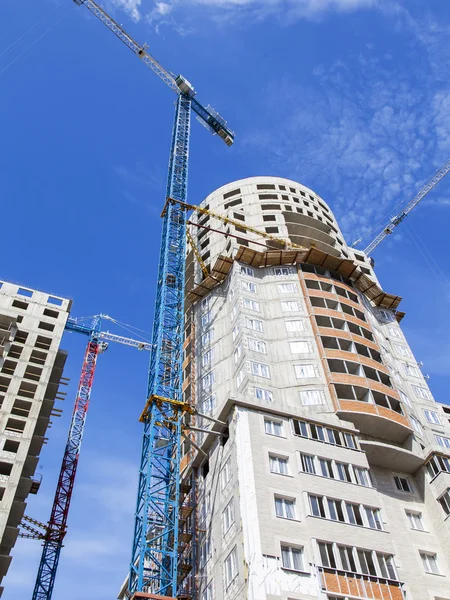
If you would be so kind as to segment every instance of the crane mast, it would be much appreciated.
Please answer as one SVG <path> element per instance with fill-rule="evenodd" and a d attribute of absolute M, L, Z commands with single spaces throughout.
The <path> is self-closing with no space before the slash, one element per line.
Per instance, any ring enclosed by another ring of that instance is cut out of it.
<path fill-rule="evenodd" d="M 429 192 L 441 181 L 450 170 L 450 159 L 433 175 L 401 212 L 391 218 L 389 223 L 364 250 L 365 254 L 368 255 L 379 245 L 384 238 L 393 233 L 394 230 Z M 361 239 L 356 241 L 353 246 L 361 241 Z"/>
<path fill-rule="evenodd" d="M 115 35 L 177 94 L 168 173 L 159 262 L 151 357 L 149 366 L 147 400 L 141 419 L 143 423 L 143 435 L 131 561 L 128 582 L 128 592 L 135 598 L 143 597 L 141 592 L 176 597 L 182 576 L 179 568 L 180 494 L 180 460 L 183 417 L 195 409 L 182 401 L 182 351 L 184 316 L 184 299 L 187 209 L 180 203 L 186 203 L 187 193 L 191 110 L 195 112 L 199 121 L 211 132 L 220 136 L 229 147 L 234 142 L 234 134 L 223 119 L 212 108 L 203 106 L 194 98 L 195 92 L 191 84 L 181 75 L 175 76 L 164 68 L 147 51 L 146 47 L 139 44 L 101 8 L 92 0 L 73 0 L 78 5 L 83 4 L 109 28 Z"/>
<path fill-rule="evenodd" d="M 106 315 L 97 315 L 89 325 L 80 324 L 77 319 L 69 318 L 65 327 L 65 331 L 80 333 L 89 337 L 86 349 L 68 436 L 49 522 L 45 525 L 25 516 L 25 520 L 41 527 L 42 533 L 22 522 L 22 527 L 32 532 L 25 536 L 44 540 L 41 557 L 33 593 L 32 600 L 51 600 L 60 554 L 67 528 L 67 522 L 87 415 L 89 406 L 98 355 L 105 351 L 108 345 L 104 340 L 111 341 L 140 349 L 150 350 L 151 344 L 105 332 L 100 331 L 102 318 L 113 320 Z"/>

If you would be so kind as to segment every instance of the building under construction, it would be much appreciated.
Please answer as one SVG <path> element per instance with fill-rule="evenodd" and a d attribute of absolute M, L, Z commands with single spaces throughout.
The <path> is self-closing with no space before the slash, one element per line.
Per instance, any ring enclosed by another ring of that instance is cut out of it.
<path fill-rule="evenodd" d="M 40 482 L 35 472 L 42 446 L 46 443 L 46 432 L 52 417 L 60 416 L 61 410 L 54 407 L 55 399 L 63 400 L 66 394 L 61 386 L 67 383 L 62 376 L 67 354 L 59 348 L 71 304 L 68 300 L 0 280 L 0 487 L 0 582 L 7 573 L 11 560 L 11 550 L 16 542 L 28 495 L 38 493 Z M 0 597 L 4 590 L 0 586 Z"/>
<path fill-rule="evenodd" d="M 405 314 L 398 310 L 401 298 L 382 288 L 366 255 L 348 246 L 328 205 L 316 193 L 295 181 L 274 177 L 256 177 L 229 183 L 209 195 L 199 206 L 208 212 L 191 215 L 190 234 L 196 245 L 198 261 L 191 250 L 187 258 L 183 399 L 214 420 L 191 416 L 191 444 L 187 438 L 183 444 L 179 580 L 185 578 L 186 596 L 203 600 L 241 599 L 258 600 L 353 600 L 364 598 L 391 600 L 447 600 L 450 596 L 450 432 L 448 407 L 436 403 L 399 323 Z M 210 213 L 218 213 L 228 219 L 218 220 Z M 126 585 L 118 597 L 126 597 Z"/>

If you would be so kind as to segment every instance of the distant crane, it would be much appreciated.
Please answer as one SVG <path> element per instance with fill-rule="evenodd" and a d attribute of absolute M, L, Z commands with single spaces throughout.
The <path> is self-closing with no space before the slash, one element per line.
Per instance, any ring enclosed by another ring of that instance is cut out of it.
<path fill-rule="evenodd" d="M 83 4 L 111 30 L 118 38 L 174 91 L 178 94 L 172 137 L 159 263 L 151 357 L 149 370 L 147 402 L 141 417 L 144 427 L 132 552 L 128 585 L 129 596 L 144 597 L 140 592 L 148 592 L 164 596 L 176 596 L 184 575 L 179 566 L 180 498 L 180 465 L 183 417 L 193 413 L 193 407 L 183 401 L 182 378 L 186 236 L 187 209 L 180 204 L 187 200 L 188 163 L 191 109 L 196 113 L 199 121 L 213 133 L 218 134 L 229 147 L 234 142 L 234 134 L 223 119 L 210 107 L 204 108 L 194 97 L 194 87 L 181 75 L 176 76 L 162 67 L 160 63 L 147 52 L 147 46 L 140 45 L 93 0 L 73 0 L 78 5 Z"/>
<path fill-rule="evenodd" d="M 87 414 L 88 410 L 98 355 L 106 351 L 108 344 L 105 340 L 122 344 L 144 350 L 151 350 L 151 343 L 143 342 L 101 331 L 102 320 L 114 320 L 107 315 L 102 314 L 94 317 L 90 325 L 82 324 L 79 320 L 69 317 L 65 327 L 66 331 L 76 332 L 87 335 L 89 339 L 86 350 L 69 432 L 50 518 L 47 526 L 26 516 L 21 526 L 30 533 L 21 536 L 44 540 L 43 548 L 32 600 L 51 600 L 60 554 L 67 527 L 67 521 Z M 40 527 L 43 531 L 37 530 L 33 525 Z"/>
<path fill-rule="evenodd" d="M 384 238 L 393 233 L 394 229 L 398 226 L 415 207 L 439 182 L 450 170 L 450 160 L 445 163 L 419 191 L 403 210 L 395 216 L 391 218 L 389 222 L 377 236 L 364 250 L 365 254 L 368 255 L 379 245 Z M 365 237 L 361 237 L 352 244 L 353 247 L 360 243 Z"/>

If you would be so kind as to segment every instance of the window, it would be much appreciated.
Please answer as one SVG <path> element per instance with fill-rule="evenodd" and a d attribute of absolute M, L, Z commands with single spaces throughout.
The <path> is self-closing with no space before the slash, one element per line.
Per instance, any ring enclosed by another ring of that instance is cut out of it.
<path fill-rule="evenodd" d="M 230 553 L 224 562 L 224 574 L 225 586 L 228 587 L 236 577 L 238 573 L 237 564 L 237 551 L 235 547 Z"/>
<path fill-rule="evenodd" d="M 328 498 L 327 501 L 328 515 L 330 519 L 336 521 L 345 522 L 345 517 L 342 508 L 342 501 Z"/>
<path fill-rule="evenodd" d="M 211 557 L 211 538 L 212 537 L 208 536 L 200 543 L 200 553 L 199 562 L 201 567 L 203 568 Z"/>
<path fill-rule="evenodd" d="M 376 552 L 376 556 L 378 561 L 379 568 L 382 576 L 388 579 L 397 580 L 397 575 L 394 564 L 393 557 L 392 555 L 388 555 Z"/>
<path fill-rule="evenodd" d="M 13 300 L 12 305 L 14 307 L 23 310 L 27 310 L 29 305 L 27 302 L 25 302 L 17 300 Z"/>
<path fill-rule="evenodd" d="M 283 432 L 283 425 L 282 421 L 273 420 L 265 419 L 264 421 L 265 429 L 265 433 L 271 435 L 282 437 L 284 435 Z"/>
<path fill-rule="evenodd" d="M 314 366 L 315 365 L 309 364 L 304 364 L 300 365 L 294 365 L 294 367 L 295 373 L 297 378 L 313 378 L 317 376 Z"/>
<path fill-rule="evenodd" d="M 297 285 L 294 283 L 281 283 L 277 285 L 278 293 L 282 294 L 287 293 L 293 293 L 297 292 Z"/>
<path fill-rule="evenodd" d="M 213 600 L 213 581 L 209 582 L 205 589 L 203 591 L 201 596 L 201 600 Z"/>
<path fill-rule="evenodd" d="M 254 393 L 255 391 L 255 396 L 257 399 L 262 400 L 273 402 L 274 399 L 271 391 L 261 388 L 255 388 Z"/>
<path fill-rule="evenodd" d="M 389 328 L 389 331 L 393 337 L 395 337 L 401 339 L 402 337 L 400 330 L 396 327 L 393 327 L 393 326 Z"/>
<path fill-rule="evenodd" d="M 322 476 L 329 478 L 334 478 L 333 468 L 331 460 L 322 458 L 319 458 L 320 471 L 321 471 Z"/>
<path fill-rule="evenodd" d="M 251 362 L 251 371 L 253 375 L 266 378 L 270 378 L 270 375 L 269 366 L 265 364 L 252 361 Z"/>
<path fill-rule="evenodd" d="M 263 332 L 263 322 L 257 319 L 253 319 L 245 316 L 244 321 L 244 326 L 248 328 L 259 332 Z"/>
<path fill-rule="evenodd" d="M 361 572 L 367 575 L 377 576 L 377 574 L 372 551 L 360 549 L 357 549 L 357 554 L 360 566 Z"/>
<path fill-rule="evenodd" d="M 234 342 L 239 334 L 240 330 L 239 325 L 237 325 L 233 328 L 232 333 L 232 338 Z"/>
<path fill-rule="evenodd" d="M 212 339 L 213 339 L 214 334 L 214 330 L 212 329 L 210 329 L 210 330 L 202 334 L 201 338 L 201 342 L 202 346 L 206 346 L 210 344 Z"/>
<path fill-rule="evenodd" d="M 395 347 L 397 351 L 401 356 L 410 357 L 411 357 L 411 354 L 408 347 L 402 345 L 396 344 Z"/>
<path fill-rule="evenodd" d="M 321 564 L 324 567 L 332 568 L 336 568 L 336 561 L 334 556 L 333 547 L 333 543 L 323 542 L 318 542 Z"/>
<path fill-rule="evenodd" d="M 225 508 L 222 513 L 222 523 L 223 533 L 225 533 L 229 530 L 235 519 L 234 514 L 234 499 L 231 499 Z"/>
<path fill-rule="evenodd" d="M 287 312 L 293 312 L 298 311 L 302 308 L 300 302 L 294 301 L 282 301 L 281 303 L 282 311 Z"/>
<path fill-rule="evenodd" d="M 223 491 L 224 489 L 231 478 L 231 461 L 229 457 L 224 464 L 220 472 L 221 488 Z"/>
<path fill-rule="evenodd" d="M 301 453 L 301 457 L 302 471 L 306 473 L 312 474 L 316 474 L 314 456 L 309 455 Z"/>
<path fill-rule="evenodd" d="M 421 513 L 418 512 L 406 511 L 406 514 L 409 522 L 412 529 L 420 531 L 424 531 L 424 528 Z"/>
<path fill-rule="evenodd" d="M 411 403 L 409 399 L 405 393 L 403 391 L 399 390 L 400 397 L 403 402 L 410 407 L 412 407 Z"/>
<path fill-rule="evenodd" d="M 17 292 L 17 294 L 22 295 L 28 297 L 32 297 L 33 295 L 33 291 L 22 288 L 19 288 Z"/>
<path fill-rule="evenodd" d="M 365 512 L 368 525 L 371 529 L 383 530 L 380 511 L 381 510 L 369 507 L 364 507 Z"/>
<path fill-rule="evenodd" d="M 425 409 L 424 408 L 424 412 L 426 420 L 430 423 L 434 424 L 441 425 L 441 423 L 438 415 L 436 411 Z"/>
<path fill-rule="evenodd" d="M 214 371 L 210 371 L 210 372 L 203 376 L 201 380 L 202 384 L 202 389 L 206 389 L 210 387 L 214 383 L 215 379 Z"/>
<path fill-rule="evenodd" d="M 210 349 L 202 355 L 202 366 L 204 367 L 210 364 L 211 363 L 214 356 L 214 349 Z"/>
<path fill-rule="evenodd" d="M 412 488 L 409 480 L 405 477 L 395 475 L 394 478 L 395 485 L 397 489 L 398 490 L 403 492 L 412 493 Z"/>
<path fill-rule="evenodd" d="M 307 354 L 311 353 L 311 347 L 309 342 L 305 341 L 297 341 L 293 342 L 290 342 L 290 348 L 292 353 L 295 354 Z"/>
<path fill-rule="evenodd" d="M 357 570 L 355 561 L 354 557 L 353 548 L 351 547 L 339 545 L 338 548 L 339 555 L 343 569 L 349 571 L 356 572 Z"/>
<path fill-rule="evenodd" d="M 240 268 L 240 272 L 241 274 L 253 277 L 254 275 L 254 271 L 251 267 L 243 265 L 241 265 Z"/>
<path fill-rule="evenodd" d="M 295 332 L 304 331 L 305 329 L 305 325 L 303 321 L 298 320 L 296 321 L 286 321 L 286 331 L 289 332 Z"/>
<path fill-rule="evenodd" d="M 48 331 L 54 331 L 55 326 L 56 325 L 45 322 L 39 322 L 38 328 L 41 329 Z"/>
<path fill-rule="evenodd" d="M 304 571 L 303 560 L 303 549 L 301 548 L 294 547 L 283 545 L 281 548 L 282 568 L 298 571 Z"/>
<path fill-rule="evenodd" d="M 257 287 L 255 283 L 247 281 L 241 281 L 241 287 L 244 291 L 257 294 Z"/>
<path fill-rule="evenodd" d="M 211 395 L 203 401 L 202 406 L 202 412 L 206 414 L 208 414 L 212 412 L 215 407 L 215 396 Z"/>
<path fill-rule="evenodd" d="M 412 415 L 409 416 L 409 417 L 414 430 L 420 435 L 424 435 L 424 432 L 422 427 L 419 421 Z"/>
<path fill-rule="evenodd" d="M 249 338 L 248 341 L 248 346 L 249 350 L 260 353 L 266 354 L 266 343 L 260 340 Z"/>
<path fill-rule="evenodd" d="M 294 269 L 291 267 L 275 267 L 273 271 L 275 276 L 284 276 L 289 275 L 294 273 Z"/>
<path fill-rule="evenodd" d="M 439 502 L 446 515 L 450 515 L 450 488 L 448 488 L 444 494 L 439 498 L 438 497 L 438 502 Z"/>
<path fill-rule="evenodd" d="M 323 502 L 323 497 L 310 494 L 309 497 L 311 510 L 313 515 L 317 517 L 325 518 L 326 516 L 325 510 Z"/>
<path fill-rule="evenodd" d="M 441 436 L 435 435 L 436 440 L 439 445 L 448 448 L 450 448 L 450 438 L 445 437 Z"/>
<path fill-rule="evenodd" d="M 237 363 L 239 359 L 242 354 L 242 345 L 240 344 L 236 346 L 236 347 L 233 354 L 235 364 L 237 364 Z M 205 356 L 204 354 L 203 356 Z"/>
<path fill-rule="evenodd" d="M 367 487 L 372 487 L 369 471 L 368 469 L 354 466 L 353 469 L 357 483 L 360 485 Z"/>
<path fill-rule="evenodd" d="M 243 381 L 245 376 L 245 372 L 244 369 L 241 369 L 238 373 L 236 379 L 237 387 L 238 389 L 241 385 Z"/>
<path fill-rule="evenodd" d="M 233 321 L 238 313 L 238 305 L 236 302 L 232 308 L 231 313 L 231 320 Z"/>
<path fill-rule="evenodd" d="M 341 481 L 352 482 L 349 465 L 345 463 L 337 462 L 338 461 L 335 462 L 337 471 L 338 477 Z"/>
<path fill-rule="evenodd" d="M 202 327 L 204 327 L 208 325 L 210 323 L 211 319 L 211 311 L 208 311 L 201 315 L 201 323 Z"/>
<path fill-rule="evenodd" d="M 412 388 L 416 396 L 417 397 L 423 399 L 432 399 L 430 393 L 428 389 L 413 385 L 412 384 Z"/>
<path fill-rule="evenodd" d="M 324 403 L 323 392 L 316 390 L 311 390 L 307 391 L 301 391 L 299 392 L 301 404 L 305 406 L 314 405 L 320 405 Z"/>
<path fill-rule="evenodd" d="M 291 519 L 295 519 L 295 500 L 290 499 L 282 497 L 277 497 L 276 495 L 275 500 L 275 512 L 277 517 L 282 518 Z"/>
<path fill-rule="evenodd" d="M 53 304 L 58 306 L 62 306 L 63 300 L 58 298 L 52 297 L 50 296 L 47 301 L 48 303 Z"/>
<path fill-rule="evenodd" d="M 421 372 L 420 371 L 416 366 L 405 363 L 404 366 L 405 371 L 407 375 L 415 377 L 419 377 L 421 376 Z"/>
<path fill-rule="evenodd" d="M 255 312 L 260 312 L 260 306 L 259 302 L 246 298 L 244 298 L 244 307 L 250 310 L 257 311 Z"/>
<path fill-rule="evenodd" d="M 270 472 L 278 474 L 288 475 L 288 460 L 287 458 L 271 455 L 269 455 Z"/>
<path fill-rule="evenodd" d="M 427 573 L 436 574 L 440 574 L 439 568 L 437 562 L 437 555 L 432 553 L 420 552 L 420 556 L 424 567 L 424 569 Z"/>
<path fill-rule="evenodd" d="M 363 524 L 360 507 L 358 504 L 346 503 L 345 502 L 348 519 L 349 524 L 359 525 L 362 526 Z"/>

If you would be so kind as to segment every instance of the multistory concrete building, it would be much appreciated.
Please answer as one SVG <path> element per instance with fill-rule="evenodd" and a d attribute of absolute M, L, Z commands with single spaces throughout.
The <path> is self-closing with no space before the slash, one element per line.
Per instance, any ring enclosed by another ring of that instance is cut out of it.
<path fill-rule="evenodd" d="M 37 493 L 40 481 L 34 477 L 40 451 L 46 440 L 45 436 L 51 415 L 58 416 L 61 411 L 54 408 L 55 398 L 63 399 L 66 393 L 59 391 L 67 353 L 59 348 L 71 303 L 69 300 L 54 296 L 6 282 L 0 280 L 0 581 L 6 575 L 11 559 L 11 550 L 15 544 L 19 532 L 18 527 L 26 507 L 26 500 L 29 493 Z M 0 586 L 0 597 L 4 590 Z"/>
<path fill-rule="evenodd" d="M 390 600 L 450 600 L 450 440 L 449 407 L 436 402 L 401 328 L 400 298 L 382 289 L 368 257 L 348 246 L 329 206 L 315 192 L 294 181 L 273 177 L 256 177 L 229 183 L 209 195 L 200 206 L 233 219 L 225 224 L 208 215 L 193 216 L 191 231 L 210 274 L 206 279 L 191 252 L 187 260 L 187 296 L 184 383 L 185 399 L 227 426 L 197 418 L 196 425 L 211 430 L 195 436 L 201 452 L 184 444 L 183 472 L 186 480 L 192 470 L 197 471 L 198 563 L 196 574 L 199 600 L 356 600 L 362 598 Z M 246 227 L 264 231 L 275 239 L 263 238 Z"/>

